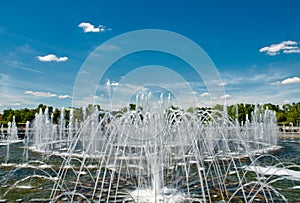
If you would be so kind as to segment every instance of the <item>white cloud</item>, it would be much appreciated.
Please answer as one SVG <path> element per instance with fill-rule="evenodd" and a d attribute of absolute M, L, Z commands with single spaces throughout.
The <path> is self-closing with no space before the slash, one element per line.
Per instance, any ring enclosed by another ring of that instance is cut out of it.
<path fill-rule="evenodd" d="M 64 56 L 65 57 L 57 57 L 56 55 L 52 54 L 47 54 L 49 55 L 41 56 L 37 56 L 38 60 L 44 62 L 49 62 L 53 61 L 60 62 L 64 62 L 68 60 L 68 57 Z"/>
<path fill-rule="evenodd" d="M 69 95 L 58 95 L 54 93 L 47 92 L 31 91 L 26 91 L 23 93 L 28 94 L 38 97 L 46 97 L 44 98 L 56 97 L 60 99 L 62 99 L 73 98 Z"/>
<path fill-rule="evenodd" d="M 292 77 L 294 78 L 289 78 L 284 80 L 281 82 L 283 85 L 292 84 L 300 83 L 300 78 L 298 77 Z"/>
<path fill-rule="evenodd" d="M 247 86 L 251 85 L 255 85 L 265 83 L 269 84 L 273 82 L 274 81 L 278 81 L 283 80 L 281 79 L 289 76 L 287 72 L 276 71 L 272 72 L 269 71 L 268 73 L 264 73 L 253 75 L 252 72 L 243 73 L 242 75 L 240 74 L 236 75 L 236 73 L 232 72 L 230 72 L 222 73 L 222 78 L 223 78 L 227 81 L 231 81 L 227 83 L 231 85 L 231 86 L 226 87 L 226 89 L 231 88 L 237 88 L 239 84 L 240 85 Z"/>
<path fill-rule="evenodd" d="M 280 81 L 276 81 L 276 82 L 271 83 L 271 85 L 280 85 L 282 83 Z"/>
<path fill-rule="evenodd" d="M 38 92 L 30 91 L 26 91 L 23 93 L 28 94 L 30 94 L 34 96 L 41 97 L 47 97 L 45 98 L 53 97 L 57 97 L 57 95 L 49 92 L 40 92 L 36 91 Z"/>
<path fill-rule="evenodd" d="M 11 106 L 20 106 L 22 104 L 18 103 L 12 103 Z"/>
<path fill-rule="evenodd" d="M 296 53 L 300 53 L 300 48 L 296 47 L 298 48 L 294 49 L 284 50 L 283 53 L 287 54 Z"/>
<path fill-rule="evenodd" d="M 10 77 L 6 74 L 0 73 L 0 80 L 8 80 L 9 78 Z"/>
<path fill-rule="evenodd" d="M 119 86 L 119 83 L 117 82 L 111 82 L 110 85 L 113 86 Z"/>
<path fill-rule="evenodd" d="M 101 45 L 100 49 L 103 51 L 113 51 L 120 50 L 120 47 L 119 47 L 115 45 Z"/>
<path fill-rule="evenodd" d="M 222 82 L 217 85 L 221 86 L 225 86 L 229 84 L 225 82 L 224 82 Z"/>
<path fill-rule="evenodd" d="M 230 99 L 231 97 L 231 95 L 227 94 L 224 95 L 219 98 L 224 99 Z"/>
<path fill-rule="evenodd" d="M 67 95 L 59 95 L 58 98 L 60 99 L 73 98 L 71 96 Z"/>
<path fill-rule="evenodd" d="M 274 56 L 280 54 L 281 50 L 283 52 L 281 53 L 287 54 L 296 53 L 300 53 L 300 49 L 298 45 L 298 42 L 289 40 L 288 41 L 284 41 L 278 44 L 273 44 L 269 46 L 264 47 L 259 50 L 259 52 L 263 52 L 267 55 Z"/>
<path fill-rule="evenodd" d="M 112 30 L 109 28 L 104 27 L 106 26 L 100 25 L 97 27 L 96 27 L 90 23 L 86 22 L 83 22 L 81 23 L 77 26 L 83 29 L 83 32 L 87 33 L 90 32 L 104 32 L 108 30 Z"/>
<path fill-rule="evenodd" d="M 0 104 L 0 108 L 1 107 L 4 105 Z"/>
<path fill-rule="evenodd" d="M 205 92 L 199 95 L 202 97 L 204 97 L 209 96 L 209 93 L 207 92 Z"/>
<path fill-rule="evenodd" d="M 273 83 L 270 84 L 272 85 L 284 85 L 295 84 L 300 83 L 300 78 L 298 77 L 294 77 L 292 78 L 288 78 L 284 80 L 280 81 L 277 81 Z"/>

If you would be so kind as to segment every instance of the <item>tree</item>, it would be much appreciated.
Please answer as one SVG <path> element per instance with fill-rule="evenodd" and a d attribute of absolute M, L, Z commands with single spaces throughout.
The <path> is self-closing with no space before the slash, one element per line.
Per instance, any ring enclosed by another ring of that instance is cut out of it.
<path fill-rule="evenodd" d="M 283 123 L 281 124 L 287 123 L 287 117 L 285 112 L 283 111 L 279 111 L 276 113 L 277 121 L 279 123 Z"/>
<path fill-rule="evenodd" d="M 24 118 L 22 122 L 25 123 L 27 122 L 25 121 L 30 121 L 31 122 L 35 117 L 35 111 L 31 110 L 30 111 L 26 111 Z"/>
<path fill-rule="evenodd" d="M 37 108 L 37 111 L 38 113 L 41 108 L 43 112 L 44 112 L 47 107 L 47 106 L 43 104 L 39 104 Z"/>
<path fill-rule="evenodd" d="M 136 104 L 131 104 L 133 103 L 129 104 L 129 109 L 132 111 L 136 110 Z"/>
<path fill-rule="evenodd" d="M 231 105 L 227 107 L 227 111 L 229 118 L 230 116 L 232 120 L 235 120 L 237 117 L 237 107 L 235 105 Z"/>
<path fill-rule="evenodd" d="M 242 104 L 238 104 L 238 119 L 239 123 L 245 122 L 246 120 L 246 110 L 245 105 L 241 103 Z"/>
<path fill-rule="evenodd" d="M 224 107 L 224 106 L 220 104 L 216 104 L 213 109 L 221 111 L 223 111 Z"/>
<path fill-rule="evenodd" d="M 291 105 L 289 104 L 284 104 L 282 107 L 285 112 L 287 112 L 291 109 Z"/>
<path fill-rule="evenodd" d="M 57 108 L 56 108 L 53 113 L 53 123 L 57 124 L 58 122 L 59 124 L 59 118 L 61 114 L 61 111 Z"/>

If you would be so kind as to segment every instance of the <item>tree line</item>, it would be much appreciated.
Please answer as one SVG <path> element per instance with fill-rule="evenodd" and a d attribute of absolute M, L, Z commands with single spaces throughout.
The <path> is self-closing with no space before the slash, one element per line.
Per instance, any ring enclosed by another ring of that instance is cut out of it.
<path fill-rule="evenodd" d="M 69 122 L 71 107 L 62 109 L 55 108 L 51 106 L 47 106 L 43 104 L 39 104 L 36 108 L 32 109 L 25 108 L 23 109 L 8 109 L 4 110 L 2 114 L 0 114 L 0 127 L 2 124 L 7 127 L 8 122 L 12 122 L 14 116 L 16 124 L 19 125 L 25 125 L 26 121 L 33 121 L 36 115 L 40 113 L 41 110 L 44 114 L 46 108 L 48 108 L 48 114 L 49 118 L 52 114 L 52 119 L 54 123 L 59 123 L 60 117 L 63 115 L 67 125 Z M 74 116 L 75 119 L 82 120 L 83 111 L 82 108 L 73 108 Z M 86 115 L 89 115 L 96 109 L 100 110 L 100 105 L 94 105 L 90 104 L 85 108 L 86 112 Z M 63 114 L 62 113 L 62 110 L 64 111 Z"/>
<path fill-rule="evenodd" d="M 31 109 L 26 108 L 22 109 L 8 109 L 4 110 L 2 114 L 0 114 L 0 125 L 2 124 L 7 127 L 8 122 L 12 122 L 14 116 L 15 118 L 15 122 L 19 125 L 23 125 L 28 121 L 33 121 L 35 117 L 42 109 L 43 113 L 47 107 L 48 107 L 49 116 L 53 114 L 52 118 L 54 123 L 58 123 L 61 115 L 62 115 L 63 115 L 67 125 L 69 121 L 71 108 L 65 108 L 63 114 L 62 114 L 61 109 L 55 108 L 55 110 L 52 106 L 47 106 L 43 104 L 38 104 L 37 108 Z M 292 123 L 294 125 L 299 125 L 300 121 L 300 103 L 285 104 L 281 106 L 268 103 L 262 105 L 263 110 L 267 108 L 276 112 L 277 121 L 279 125 L 288 125 Z M 227 112 L 230 117 L 234 120 L 238 119 L 239 123 L 245 122 L 246 118 L 246 114 L 251 120 L 251 114 L 255 108 L 255 104 L 247 104 L 241 103 L 239 104 L 227 106 Z M 93 105 L 91 104 L 86 107 L 85 111 L 85 115 L 88 116 L 96 109 L 100 110 L 100 105 Z M 82 108 L 75 108 L 73 112 L 74 119 L 82 120 L 83 111 Z M 212 108 L 206 107 L 197 108 L 204 110 L 209 110 L 213 109 L 223 111 L 225 106 L 218 104 Z M 135 110 L 135 104 L 130 104 L 129 108 L 125 107 L 120 110 L 120 112 L 124 112 L 128 110 Z M 186 111 L 192 112 L 194 108 L 190 108 Z"/>
<path fill-rule="evenodd" d="M 272 110 L 276 112 L 277 123 L 280 125 L 288 125 L 293 124 L 298 126 L 300 123 L 300 102 L 296 103 L 288 104 L 281 105 L 283 106 L 268 103 L 261 105 L 262 109 L 267 109 Z M 231 105 L 227 107 L 227 111 L 229 116 L 233 119 L 234 119 L 238 118 L 239 122 L 245 122 L 247 114 L 251 120 L 251 114 L 254 110 L 256 105 L 252 104 L 245 104 L 241 103 L 236 105 Z M 217 105 L 213 108 L 217 109 L 222 110 L 224 106 L 220 105 Z"/>

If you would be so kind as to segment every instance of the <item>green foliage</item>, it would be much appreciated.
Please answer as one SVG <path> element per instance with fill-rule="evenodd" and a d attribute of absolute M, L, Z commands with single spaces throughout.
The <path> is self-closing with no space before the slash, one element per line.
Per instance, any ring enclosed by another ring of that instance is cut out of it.
<path fill-rule="evenodd" d="M 246 116 L 247 114 L 250 120 L 251 118 L 251 114 L 254 110 L 255 106 L 252 104 L 244 104 L 240 103 L 242 104 L 238 104 L 238 121 L 241 123 L 246 121 Z"/>
<path fill-rule="evenodd" d="M 39 111 L 41 108 L 43 112 L 44 112 L 47 107 L 47 106 L 43 104 L 39 104 L 37 108 L 35 108 Z"/>
<path fill-rule="evenodd" d="M 136 109 L 136 104 L 130 103 L 129 105 L 129 110 L 131 111 L 135 111 Z M 121 109 L 122 112 L 127 112 L 128 108 L 128 107 L 124 107 L 122 108 Z M 139 106 L 138 109 L 138 111 L 142 111 L 143 109 L 143 108 Z"/>
<path fill-rule="evenodd" d="M 29 109 L 27 108 L 14 110 L 12 109 L 8 109 L 4 110 L 2 115 L 0 117 L 0 124 L 4 124 L 4 126 L 7 126 L 8 122 L 11 122 L 13 119 L 13 115 L 15 118 L 15 120 L 18 125 L 25 125 L 26 121 L 30 121 L 30 122 L 34 120 L 36 112 L 37 113 L 39 113 L 40 109 L 42 109 L 43 113 L 47 107 L 47 106 L 43 104 L 39 104 L 36 109 Z M 57 121 L 57 119 L 60 115 L 60 111 L 57 109 L 55 109 L 54 114 L 54 120 Z M 53 107 L 49 106 L 48 107 L 48 112 L 50 116 L 53 112 Z"/>
<path fill-rule="evenodd" d="M 277 112 L 278 112 L 280 108 L 279 109 L 279 105 L 274 105 L 270 103 L 266 103 L 268 104 L 264 104 L 263 107 L 265 109 L 269 108 L 267 109 L 272 110 L 273 110 Z"/>
<path fill-rule="evenodd" d="M 276 113 L 277 120 L 278 124 L 284 124 L 286 125 L 292 123 L 295 125 L 299 125 L 300 123 L 300 101 L 299 103 L 287 104 L 282 105 L 282 107 L 269 103 L 262 105 L 263 109 L 267 109 L 275 111 Z M 253 104 L 246 104 L 240 103 L 242 104 L 228 106 L 227 108 L 228 114 L 232 119 L 234 119 L 238 118 L 238 120 L 241 124 L 241 122 L 245 122 L 246 118 L 246 115 L 248 115 L 250 120 L 252 115 L 251 114 L 253 111 L 255 107 Z M 222 107 L 218 106 L 214 109 L 219 109 Z M 238 108 L 238 112 L 236 112 L 236 108 Z"/>
<path fill-rule="evenodd" d="M 59 119 L 61 112 L 60 110 L 56 108 L 53 113 L 53 123 L 57 124 L 59 121 Z"/>
<path fill-rule="evenodd" d="M 300 123 L 300 101 L 299 103 L 287 104 L 283 105 L 281 109 L 279 108 L 276 115 L 277 115 L 277 120 L 279 124 L 288 124 L 293 123 L 293 125 L 299 125 Z"/>
<path fill-rule="evenodd" d="M 224 106 L 220 104 L 216 104 L 213 108 L 214 110 L 223 111 L 224 107 Z"/>
<path fill-rule="evenodd" d="M 74 110 L 74 117 L 75 121 L 76 119 L 80 122 L 83 121 L 83 112 L 82 108 L 77 108 L 75 109 Z"/>
<path fill-rule="evenodd" d="M 136 104 L 131 104 L 133 103 L 129 104 L 129 108 L 132 112 L 133 111 L 136 109 Z"/>
<path fill-rule="evenodd" d="M 237 113 L 238 113 L 237 110 L 237 106 L 235 105 L 231 105 L 227 107 L 227 110 L 228 116 L 232 118 L 232 120 L 236 120 L 237 116 L 238 116 Z"/>
<path fill-rule="evenodd" d="M 241 104 L 227 106 L 227 113 L 229 117 L 233 120 L 234 120 L 238 119 L 239 123 L 244 123 L 246 120 L 246 116 L 247 114 L 250 120 L 251 118 L 251 114 L 254 110 L 254 105 L 252 104 L 247 104 L 239 103 Z M 223 111 L 224 111 L 224 106 L 219 104 L 218 104 L 213 107 L 214 110 Z"/>

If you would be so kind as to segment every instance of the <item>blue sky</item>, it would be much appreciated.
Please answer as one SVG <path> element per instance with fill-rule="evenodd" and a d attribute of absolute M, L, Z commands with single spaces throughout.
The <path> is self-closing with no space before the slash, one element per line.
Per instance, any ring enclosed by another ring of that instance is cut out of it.
<path fill-rule="evenodd" d="M 123 33 L 143 29 L 159 29 L 168 30 L 187 37 L 203 48 L 214 63 L 220 74 L 226 93 L 227 103 L 233 103 L 241 102 L 248 103 L 264 103 L 269 102 L 277 104 L 299 102 L 300 90 L 300 16 L 299 12 L 300 2 L 292 0 L 263 1 L 259 0 L 243 1 L 160 1 L 156 0 L 148 1 L 121 1 L 45 0 L 41 1 L 29 0 L 21 0 L 0 1 L 0 112 L 8 108 L 36 107 L 39 103 L 59 107 L 72 105 L 73 86 L 77 75 L 86 59 L 93 51 L 97 47 L 106 41 Z M 126 71 L 117 66 L 109 78 L 113 84 L 117 84 Z M 207 105 L 200 100 L 207 95 L 205 89 L 199 89 L 194 93 L 199 100 L 199 105 Z M 135 57 L 130 57 L 128 63 L 134 64 Z M 144 57 L 146 62 L 148 57 L 146 53 Z M 126 60 L 120 64 L 126 65 Z"/>

